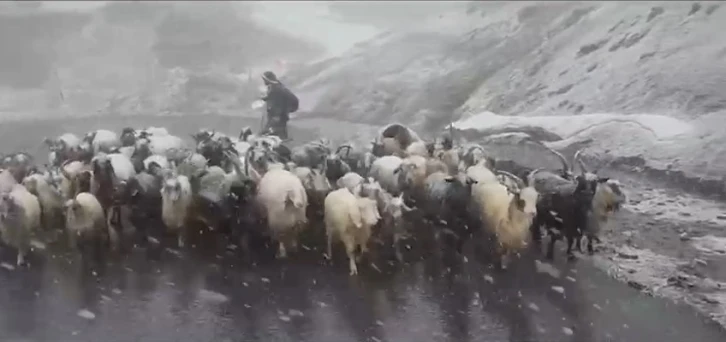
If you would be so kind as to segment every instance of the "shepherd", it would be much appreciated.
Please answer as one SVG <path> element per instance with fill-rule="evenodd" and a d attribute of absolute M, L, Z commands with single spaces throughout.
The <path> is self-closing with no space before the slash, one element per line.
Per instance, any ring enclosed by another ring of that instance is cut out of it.
<path fill-rule="evenodd" d="M 297 96 L 290 91 L 285 85 L 280 82 L 275 74 L 271 71 L 267 71 L 262 74 L 262 78 L 267 88 L 267 93 L 262 99 L 267 103 L 267 122 L 263 132 L 277 136 L 284 140 L 288 140 L 287 124 L 290 114 L 298 110 L 299 102 Z"/>

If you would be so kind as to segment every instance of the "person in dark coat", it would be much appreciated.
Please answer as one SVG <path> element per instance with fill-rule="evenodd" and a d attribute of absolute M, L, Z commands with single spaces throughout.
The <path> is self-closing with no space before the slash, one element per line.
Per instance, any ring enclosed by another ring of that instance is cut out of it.
<path fill-rule="evenodd" d="M 263 131 L 279 137 L 284 140 L 288 139 L 287 124 L 291 110 L 288 98 L 287 90 L 272 71 L 267 71 L 262 74 L 262 78 L 267 88 L 267 95 L 262 98 L 267 104 L 267 122 Z"/>

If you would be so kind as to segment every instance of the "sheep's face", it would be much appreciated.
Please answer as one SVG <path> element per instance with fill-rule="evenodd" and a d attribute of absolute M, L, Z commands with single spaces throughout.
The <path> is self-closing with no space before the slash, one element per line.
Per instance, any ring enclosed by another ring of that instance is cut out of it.
<path fill-rule="evenodd" d="M 364 198 L 357 198 L 358 204 L 359 209 L 361 213 L 363 221 L 365 222 L 367 226 L 372 226 L 376 224 L 381 218 L 380 214 L 378 210 L 376 201 L 372 199 L 363 197 Z"/>
<path fill-rule="evenodd" d="M 379 197 L 379 195 L 382 190 L 382 188 L 378 182 L 373 179 L 374 178 L 369 177 L 365 182 L 360 185 L 360 192 L 361 196 L 375 199 Z"/>
<path fill-rule="evenodd" d="M 162 188 L 162 192 L 170 199 L 173 201 L 178 201 L 181 196 L 181 190 L 182 192 L 181 183 L 176 178 L 166 179 Z"/>
<path fill-rule="evenodd" d="M 531 218 L 535 216 L 537 211 L 536 209 L 536 205 L 538 198 L 538 194 L 536 190 L 531 187 L 526 187 L 519 192 L 514 194 L 514 198 L 513 199 L 517 205 L 518 209 L 526 215 Z"/>

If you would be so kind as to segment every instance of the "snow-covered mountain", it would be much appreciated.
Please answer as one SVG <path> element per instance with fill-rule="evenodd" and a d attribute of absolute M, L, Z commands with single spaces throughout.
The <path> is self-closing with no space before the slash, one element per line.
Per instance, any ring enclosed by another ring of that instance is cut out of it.
<path fill-rule="evenodd" d="M 543 126 L 557 137 L 554 146 L 593 140 L 587 152 L 598 159 L 625 162 L 645 170 L 660 170 L 677 180 L 722 194 L 726 171 L 726 134 L 722 127 L 726 120 L 726 62 L 726 41 L 720 38 L 726 26 L 726 11 L 720 3 L 670 2 L 474 2 L 465 10 L 451 10 L 420 25 L 385 33 L 358 45 L 341 56 L 317 63 L 291 76 L 310 115 L 340 117 L 353 121 L 379 124 L 393 120 L 410 123 L 422 130 L 439 130 L 451 121 L 462 119 L 458 128 L 478 131 L 501 132 L 503 127 Z"/>

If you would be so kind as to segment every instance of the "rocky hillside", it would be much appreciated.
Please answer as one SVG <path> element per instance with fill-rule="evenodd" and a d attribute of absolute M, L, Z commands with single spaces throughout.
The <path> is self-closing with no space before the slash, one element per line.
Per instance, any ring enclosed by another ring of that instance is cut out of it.
<path fill-rule="evenodd" d="M 225 112 L 250 107 L 244 93 L 256 92 L 256 86 L 246 87 L 247 71 L 257 64 L 278 58 L 305 60 L 321 52 L 321 47 L 257 24 L 251 19 L 247 6 L 242 3 L 211 3 L 115 2 L 94 10 L 72 12 L 45 9 L 41 6 L 15 6 L 7 2 L 0 12 L 0 44 L 5 47 L 0 54 L 5 63 L 0 64 L 0 111 L 4 119 L 48 115 L 90 115 L 99 112 L 108 114 Z"/>
<path fill-rule="evenodd" d="M 499 116 L 549 117 L 566 115 L 570 118 L 582 116 L 583 120 L 559 120 L 547 132 L 555 137 L 552 145 L 581 143 L 594 138 L 588 153 L 601 159 L 618 160 L 641 169 L 658 169 L 681 178 L 710 179 L 706 186 L 722 192 L 726 165 L 726 136 L 721 128 L 726 108 L 726 63 L 726 41 L 718 37 L 726 26 L 726 10 L 718 3 L 577 2 L 531 3 L 478 2 L 470 4 L 467 10 L 451 11 L 408 30 L 385 34 L 358 46 L 347 54 L 310 67 L 293 80 L 312 115 L 341 117 L 354 121 L 380 124 L 392 120 L 411 123 L 423 130 L 438 130 L 450 121 L 469 118 L 483 112 Z M 458 127 L 471 131 L 497 133 L 514 123 L 485 115 Z M 525 118 L 514 126 L 530 126 Z M 646 120 L 631 114 L 651 114 Z M 587 115 L 606 112 L 607 117 Z"/>

